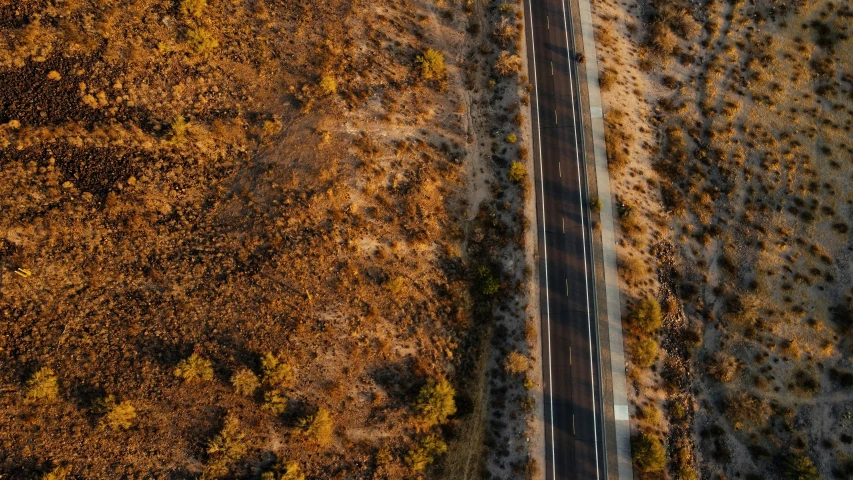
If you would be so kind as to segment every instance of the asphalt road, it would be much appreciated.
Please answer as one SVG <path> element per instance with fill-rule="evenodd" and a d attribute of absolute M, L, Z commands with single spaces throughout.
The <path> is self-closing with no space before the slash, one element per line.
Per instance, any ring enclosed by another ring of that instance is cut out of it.
<path fill-rule="evenodd" d="M 583 151 L 583 128 L 573 44 L 570 5 L 567 0 L 526 0 L 529 77 L 534 85 L 532 103 L 534 170 L 537 207 L 542 314 L 545 423 L 546 479 L 580 480 L 607 478 L 604 449 L 599 352 L 598 347 L 589 207 Z"/>

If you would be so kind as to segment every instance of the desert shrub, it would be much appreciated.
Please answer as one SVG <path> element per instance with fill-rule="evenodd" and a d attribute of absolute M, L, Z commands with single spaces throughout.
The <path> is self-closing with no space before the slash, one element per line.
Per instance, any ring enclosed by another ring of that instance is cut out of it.
<path fill-rule="evenodd" d="M 333 75 L 328 74 L 322 76 L 319 82 L 319 86 L 322 92 L 326 95 L 334 95 L 337 91 L 337 83 Z"/>
<path fill-rule="evenodd" d="M 49 472 L 41 476 L 39 480 L 65 480 L 71 472 L 72 468 L 70 465 L 64 465 L 62 466 L 58 466 Z"/>
<path fill-rule="evenodd" d="M 321 446 L 326 446 L 330 444 L 332 440 L 333 430 L 334 425 L 329 412 L 324 408 L 320 407 L 314 414 L 306 416 L 299 421 L 298 426 L 301 434 L 307 437 Z"/>
<path fill-rule="evenodd" d="M 490 268 L 484 265 L 480 265 L 477 270 L 478 281 L 480 293 L 486 296 L 493 296 L 498 292 L 501 286 L 500 282 L 495 277 Z"/>
<path fill-rule="evenodd" d="M 422 439 L 408 451 L 405 457 L 405 462 L 413 471 L 418 472 L 422 471 L 430 464 L 434 462 L 435 457 L 444 453 L 448 450 L 445 442 L 434 435 L 428 435 Z"/>
<path fill-rule="evenodd" d="M 611 90 L 613 86 L 615 86 L 618 76 L 616 72 L 610 69 L 604 69 L 601 73 L 599 77 L 599 83 L 601 91 L 607 92 Z"/>
<path fill-rule="evenodd" d="M 263 409 L 270 412 L 275 415 L 280 415 L 286 410 L 288 401 L 286 397 L 283 396 L 279 390 L 271 390 L 264 393 L 264 400 Z"/>
<path fill-rule="evenodd" d="M 507 372 L 511 374 L 520 374 L 526 372 L 529 367 L 529 359 L 518 351 L 512 351 L 507 357 L 504 363 L 504 367 Z"/>
<path fill-rule="evenodd" d="M 666 453 L 660 437 L 651 434 L 641 433 L 632 438 L 631 450 L 634 468 L 640 473 L 662 472 L 666 463 Z"/>
<path fill-rule="evenodd" d="M 261 476 L 261 480 L 303 480 L 306 478 L 297 461 L 284 461 L 280 460 L 268 471 L 264 472 Z"/>
<path fill-rule="evenodd" d="M 188 130 L 189 125 L 183 116 L 178 116 L 170 123 L 171 137 L 171 141 L 175 143 L 181 143 L 186 137 Z"/>
<path fill-rule="evenodd" d="M 654 52 L 661 57 L 666 57 L 672 55 L 677 45 L 677 38 L 668 26 L 662 22 L 656 22 L 651 26 L 650 35 L 648 41 Z"/>
<path fill-rule="evenodd" d="M 207 451 L 211 458 L 211 462 L 206 467 L 202 478 L 217 477 L 222 476 L 228 472 L 228 464 L 238 460 L 245 455 L 247 451 L 247 447 L 244 440 L 245 435 L 240 428 L 239 420 L 235 416 L 227 415 L 223 428 L 208 444 Z"/>
<path fill-rule="evenodd" d="M 54 70 L 52 70 L 48 73 L 47 78 L 54 81 L 57 81 L 61 79 L 61 75 L 60 73 Z"/>
<path fill-rule="evenodd" d="M 659 346 L 656 340 L 649 338 L 641 338 L 635 342 L 631 351 L 633 360 L 636 365 L 641 368 L 647 368 L 654 364 L 657 358 Z"/>
<path fill-rule="evenodd" d="M 179 362 L 174 371 L 174 375 L 184 379 L 188 382 L 201 381 L 208 381 L 213 379 L 213 373 L 212 362 L 195 353 L 186 359 Z"/>
<path fill-rule="evenodd" d="M 180 10 L 182 14 L 196 18 L 200 18 L 202 16 L 207 5 L 207 0 L 181 0 L 180 5 Z"/>
<path fill-rule="evenodd" d="M 26 383 L 26 398 L 30 401 L 45 403 L 52 403 L 58 400 L 59 395 L 58 380 L 54 371 L 48 367 L 43 367 L 36 372 Z"/>
<path fill-rule="evenodd" d="M 233 375 L 231 379 L 232 384 L 239 395 L 248 396 L 252 396 L 260 385 L 260 382 L 257 376 L 249 368 L 243 368 Z"/>
<path fill-rule="evenodd" d="M 638 304 L 632 313 L 631 318 L 633 325 L 642 332 L 646 334 L 651 334 L 657 331 L 662 326 L 662 314 L 659 302 L 653 298 L 647 298 Z"/>
<path fill-rule="evenodd" d="M 515 144 L 517 141 L 517 135 L 514 133 L 509 133 L 506 137 L 506 141 L 511 144 Z"/>
<path fill-rule="evenodd" d="M 618 262 L 620 276 L 629 284 L 637 282 L 644 278 L 646 271 L 646 267 L 641 258 L 636 257 L 620 258 Z"/>
<path fill-rule="evenodd" d="M 291 366 L 279 360 L 279 358 L 271 353 L 266 353 L 261 360 L 262 366 L 262 370 L 263 382 L 269 386 L 275 388 L 287 388 L 293 385 L 295 381 L 295 377 Z"/>
<path fill-rule="evenodd" d="M 519 38 L 521 33 L 515 26 L 510 19 L 506 17 L 502 17 L 495 29 L 494 34 L 495 41 L 502 47 L 505 48 L 511 45 Z"/>
<path fill-rule="evenodd" d="M 803 396 L 810 397 L 819 393 L 821 387 L 820 380 L 816 373 L 813 371 L 800 368 L 795 371 L 793 377 L 794 382 L 790 386 L 791 390 L 798 395 Z"/>
<path fill-rule="evenodd" d="M 734 379 L 739 367 L 737 360 L 731 356 L 718 351 L 706 357 L 706 372 L 714 379 L 720 382 L 727 383 Z"/>
<path fill-rule="evenodd" d="M 510 180 L 515 183 L 521 184 L 526 181 L 527 177 L 527 173 L 526 166 L 521 162 L 517 161 L 513 161 L 510 167 L 508 174 Z"/>
<path fill-rule="evenodd" d="M 740 429 L 747 425 L 756 426 L 763 426 L 771 412 L 770 408 L 764 400 L 757 396 L 747 392 L 741 391 L 728 394 L 724 402 L 724 413 L 735 429 Z"/>
<path fill-rule="evenodd" d="M 456 413 L 456 406 L 454 398 L 456 392 L 446 379 L 434 380 L 431 377 L 421 389 L 416 400 L 415 409 L 418 415 L 419 421 L 427 428 L 445 423 L 448 417 Z"/>
<path fill-rule="evenodd" d="M 503 50 L 500 54 L 495 64 L 495 70 L 500 76 L 508 77 L 518 73 L 522 65 L 522 59 L 517 55 L 511 54 L 507 51 Z"/>
<path fill-rule="evenodd" d="M 219 47 L 219 42 L 210 31 L 202 27 L 194 28 L 187 31 L 187 40 L 190 47 L 196 54 L 203 55 L 210 53 Z"/>
<path fill-rule="evenodd" d="M 788 455 L 784 462 L 784 469 L 786 477 L 791 480 L 819 480 L 820 476 L 817 469 L 809 457 L 799 455 Z"/>
<path fill-rule="evenodd" d="M 426 80 L 444 80 L 447 74 L 446 69 L 444 56 L 441 52 L 433 49 L 428 49 L 421 55 L 416 57 L 416 63 L 419 65 L 421 73 L 421 77 Z"/>
<path fill-rule="evenodd" d="M 137 416 L 135 408 L 129 401 L 116 402 L 115 396 L 110 395 L 96 401 L 96 409 L 104 414 L 102 421 L 102 425 L 116 430 L 121 429 L 129 429 L 132 425 Z"/>
<path fill-rule="evenodd" d="M 640 417 L 649 425 L 655 427 L 659 427 L 661 424 L 663 418 L 661 410 L 653 403 L 648 404 L 640 409 Z"/>

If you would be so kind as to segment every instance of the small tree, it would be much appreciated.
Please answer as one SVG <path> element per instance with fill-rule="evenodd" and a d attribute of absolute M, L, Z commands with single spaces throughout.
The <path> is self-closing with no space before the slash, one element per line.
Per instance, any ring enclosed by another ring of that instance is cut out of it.
<path fill-rule="evenodd" d="M 654 339 L 648 338 L 642 338 L 637 340 L 632 349 L 632 356 L 636 365 L 641 368 L 647 368 L 654 364 L 658 354 L 659 345 Z"/>
<path fill-rule="evenodd" d="M 438 381 L 430 378 L 427 382 L 421 389 L 418 395 L 415 408 L 424 427 L 427 428 L 445 423 L 448 417 L 456 413 L 456 407 L 454 398 L 455 394 L 455 390 L 445 378 Z"/>
<path fill-rule="evenodd" d="M 337 83 L 334 77 L 330 74 L 326 74 L 321 77 L 319 84 L 321 91 L 326 95 L 334 95 L 337 91 Z"/>
<path fill-rule="evenodd" d="M 444 56 L 441 52 L 433 49 L 428 49 L 421 55 L 416 57 L 416 62 L 420 67 L 421 73 L 421 77 L 426 80 L 435 80 L 440 81 L 445 79 L 447 74 L 446 69 Z"/>
<path fill-rule="evenodd" d="M 208 444 L 207 451 L 211 458 L 211 462 L 206 466 L 203 478 L 215 477 L 222 476 L 228 472 L 228 465 L 240 459 L 247 451 L 247 447 L 244 440 L 245 435 L 241 431 L 238 418 L 229 414 L 225 420 L 224 426 L 220 433 L 213 438 Z"/>
<path fill-rule="evenodd" d="M 248 396 L 252 396 L 260 385 L 260 382 L 257 376 L 249 368 L 243 368 L 232 376 L 231 381 L 232 384 L 239 395 Z"/>
<path fill-rule="evenodd" d="M 786 458 L 784 467 L 786 476 L 791 480 L 820 480 L 820 476 L 816 467 L 808 457 L 800 455 L 791 455 Z"/>
<path fill-rule="evenodd" d="M 279 460 L 279 462 L 269 471 L 263 473 L 260 480 L 305 480 L 305 475 L 302 471 L 297 461 L 285 461 Z"/>
<path fill-rule="evenodd" d="M 639 433 L 632 441 L 631 450 L 635 469 L 640 473 L 647 473 L 663 471 L 666 463 L 666 452 L 659 436 L 643 433 Z"/>
<path fill-rule="evenodd" d="M 180 10 L 182 14 L 196 18 L 199 18 L 203 15 L 205 7 L 207 6 L 206 0 L 181 0 L 180 6 Z"/>
<path fill-rule="evenodd" d="M 445 442 L 434 435 L 429 435 L 421 439 L 421 441 L 410 449 L 405 458 L 405 462 L 413 471 L 418 472 L 423 470 L 434 461 L 435 457 L 444 453 L 448 450 Z"/>
<path fill-rule="evenodd" d="M 529 359 L 518 351 L 512 351 L 505 360 L 504 367 L 507 372 L 511 374 L 520 374 L 526 372 L 529 367 Z"/>
<path fill-rule="evenodd" d="M 500 76 L 509 77 L 518 73 L 522 65 L 522 59 L 517 55 L 511 54 L 507 51 L 502 51 L 495 65 L 495 70 Z"/>
<path fill-rule="evenodd" d="M 213 380 L 213 372 L 212 365 L 210 361 L 194 353 L 186 359 L 179 362 L 174 371 L 174 375 L 184 379 L 186 382 L 205 381 Z"/>
<path fill-rule="evenodd" d="M 315 414 L 306 417 L 300 420 L 299 425 L 302 434 L 310 438 L 318 444 L 325 447 L 331 443 L 333 431 L 333 423 L 327 410 L 321 407 Z"/>
<path fill-rule="evenodd" d="M 526 181 L 527 177 L 527 171 L 524 163 L 517 161 L 513 161 L 510 167 L 508 174 L 509 179 L 513 182 L 520 184 Z"/>
<path fill-rule="evenodd" d="M 288 401 L 286 397 L 283 396 L 279 390 L 272 390 L 264 393 L 264 403 L 262 408 L 270 412 L 275 415 L 280 415 L 286 410 Z"/>
<path fill-rule="evenodd" d="M 104 414 L 101 424 L 115 430 L 122 429 L 126 430 L 130 428 L 137 416 L 135 407 L 128 401 L 117 402 L 113 394 L 99 400 L 96 404 L 96 409 Z"/>
<path fill-rule="evenodd" d="M 652 298 L 647 298 L 640 303 L 635 309 L 632 315 L 633 324 L 644 333 L 651 334 L 658 330 L 662 324 L 662 314 L 660 305 L 656 299 Z"/>
<path fill-rule="evenodd" d="M 59 393 L 58 386 L 58 380 L 54 371 L 48 367 L 44 367 L 39 370 L 27 381 L 26 388 L 26 397 L 29 401 L 45 403 L 52 403 L 58 400 Z"/>
<path fill-rule="evenodd" d="M 264 383 L 274 388 L 288 388 L 292 386 L 295 381 L 295 377 L 291 366 L 279 360 L 279 358 L 271 353 L 266 353 L 261 361 L 263 378 Z"/>

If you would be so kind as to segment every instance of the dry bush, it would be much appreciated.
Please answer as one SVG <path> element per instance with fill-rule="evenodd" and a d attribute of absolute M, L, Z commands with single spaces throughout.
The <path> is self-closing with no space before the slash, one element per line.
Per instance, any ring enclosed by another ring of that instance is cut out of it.
<path fill-rule="evenodd" d="M 512 54 L 504 50 L 500 54 L 495 64 L 495 70 L 500 76 L 509 77 L 515 75 L 519 72 L 522 66 L 522 60 L 518 55 Z"/>
<path fill-rule="evenodd" d="M 728 394 L 724 402 L 724 413 L 727 418 L 735 429 L 740 429 L 746 426 L 760 428 L 765 424 L 771 413 L 770 407 L 764 400 L 757 396 L 744 391 L 740 391 Z"/>
<path fill-rule="evenodd" d="M 653 52 L 660 58 L 667 58 L 673 54 L 678 44 L 678 39 L 673 33 L 669 26 L 662 22 L 655 22 L 651 27 L 648 42 L 651 47 Z"/>
<path fill-rule="evenodd" d="M 514 23 L 508 17 L 502 17 L 494 32 L 495 41 L 503 48 L 507 48 L 509 46 L 514 44 L 521 36 L 521 31 L 515 27 Z"/>
<path fill-rule="evenodd" d="M 605 68 L 601 73 L 599 77 L 599 84 L 601 91 L 606 92 L 610 91 L 616 84 L 618 80 L 618 74 L 611 69 Z"/>
<path fill-rule="evenodd" d="M 721 352 L 714 352 L 706 358 L 706 371 L 711 377 L 720 382 L 727 383 L 733 380 L 739 369 L 739 362 L 733 357 Z"/>
<path fill-rule="evenodd" d="M 647 298 L 639 303 L 634 309 L 631 315 L 631 325 L 636 328 L 641 332 L 645 334 L 653 334 L 661 327 L 663 318 L 660 304 L 655 298 Z"/>
<path fill-rule="evenodd" d="M 629 257 L 627 258 L 621 258 L 618 263 L 620 276 L 625 281 L 630 284 L 634 284 L 646 277 L 646 266 L 640 257 Z"/>
<path fill-rule="evenodd" d="M 529 359 L 518 351 L 512 351 L 505 360 L 504 367 L 507 372 L 514 375 L 525 373 L 529 368 Z"/>
<path fill-rule="evenodd" d="M 651 338 L 641 338 L 632 344 L 631 353 L 632 359 L 637 366 L 641 368 L 647 368 L 654 364 L 657 358 L 659 346 L 658 342 Z"/>
<path fill-rule="evenodd" d="M 102 425 L 111 428 L 115 430 L 122 429 L 126 430 L 130 428 L 137 416 L 136 410 L 130 402 L 126 400 L 118 403 L 112 394 L 97 401 L 95 406 L 96 410 L 103 413 Z"/>

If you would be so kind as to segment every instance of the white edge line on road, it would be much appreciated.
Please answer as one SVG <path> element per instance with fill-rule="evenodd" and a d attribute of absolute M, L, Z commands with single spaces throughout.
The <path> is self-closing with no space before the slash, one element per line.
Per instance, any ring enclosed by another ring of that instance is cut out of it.
<path fill-rule="evenodd" d="M 533 54 L 533 61 L 534 87 L 536 96 L 537 129 L 539 156 L 540 183 L 542 206 L 543 251 L 545 280 L 547 332 L 548 342 L 548 386 L 550 393 L 552 466 L 552 472 L 556 476 L 555 450 L 554 433 L 554 408 L 553 404 L 551 348 L 550 319 L 550 311 L 548 287 L 547 256 L 547 241 L 544 192 L 544 176 L 542 164 L 541 131 L 541 118 L 539 110 L 538 87 L 538 83 L 536 67 L 534 34 L 532 12 L 532 0 L 528 0 L 531 40 L 531 47 Z"/>
<path fill-rule="evenodd" d="M 596 462 L 596 479 L 600 478 L 600 468 L 598 454 L 598 450 L 595 385 L 591 318 L 589 298 L 589 287 L 587 265 L 586 238 L 586 230 L 584 216 L 584 209 L 582 181 L 580 167 L 582 159 L 581 160 L 578 139 L 578 131 L 576 123 L 575 132 L 575 140 L 578 174 L 581 222 L 582 230 L 582 241 L 584 256 L 584 263 L 586 296 L 589 344 L 590 356 L 591 386 L 593 417 L 594 447 Z M 566 39 L 568 68 L 572 108 L 575 118 L 578 119 L 577 107 L 575 103 L 575 99 L 574 84 L 572 80 L 572 71 L 573 61 L 571 49 L 569 46 L 569 25 L 566 8 L 566 0 L 562 0 L 564 16 L 564 28 Z M 582 123 L 582 116 L 580 120 Z"/>

